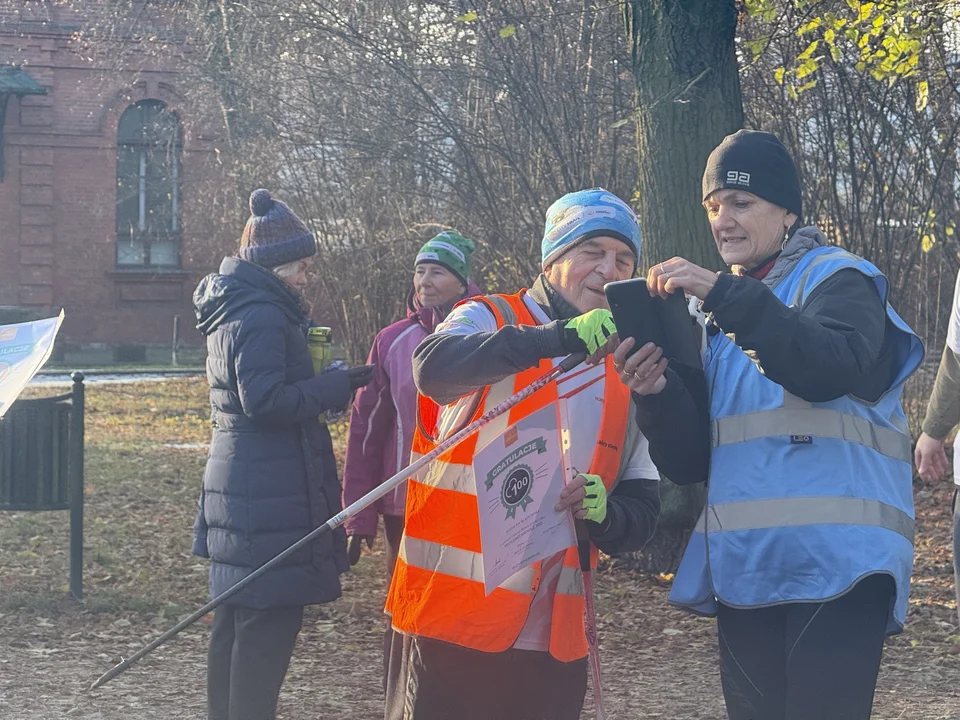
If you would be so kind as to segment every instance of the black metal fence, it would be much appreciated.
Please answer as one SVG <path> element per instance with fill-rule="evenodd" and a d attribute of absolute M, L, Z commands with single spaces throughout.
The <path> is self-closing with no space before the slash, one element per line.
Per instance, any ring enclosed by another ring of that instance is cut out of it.
<path fill-rule="evenodd" d="M 71 392 L 57 396 L 16 400 L 0 422 L 0 510 L 19 511 L 70 510 L 70 593 L 78 599 L 82 596 L 84 476 L 84 375 L 75 371 L 71 376 L 73 384 Z"/>

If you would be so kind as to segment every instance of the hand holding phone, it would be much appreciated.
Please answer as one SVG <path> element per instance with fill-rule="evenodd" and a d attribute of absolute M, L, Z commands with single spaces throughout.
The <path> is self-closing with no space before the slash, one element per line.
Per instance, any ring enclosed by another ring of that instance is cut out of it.
<path fill-rule="evenodd" d="M 669 293 L 666 297 L 652 296 L 648 289 L 646 280 L 642 278 L 608 283 L 604 289 L 621 340 L 633 338 L 635 343 L 628 356 L 633 354 L 648 343 L 652 343 L 663 351 L 664 357 L 695 367 L 701 367 L 701 358 L 692 319 L 687 309 L 685 297 L 682 292 Z"/>
<path fill-rule="evenodd" d="M 650 395 L 660 393 L 666 385 L 666 378 L 665 373 L 668 362 L 661 348 L 649 343 L 632 352 L 636 344 L 634 338 L 628 338 L 613 352 L 614 366 L 619 370 L 621 380 L 631 391 L 640 395 Z"/>

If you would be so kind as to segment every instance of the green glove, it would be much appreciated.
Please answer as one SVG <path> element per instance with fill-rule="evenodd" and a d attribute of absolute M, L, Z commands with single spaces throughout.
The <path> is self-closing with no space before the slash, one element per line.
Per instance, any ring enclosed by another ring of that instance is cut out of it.
<path fill-rule="evenodd" d="M 564 349 L 571 353 L 586 351 L 590 356 L 606 343 L 607 339 L 617 331 L 611 311 L 604 309 L 595 309 L 573 318 L 564 325 Z"/>
<path fill-rule="evenodd" d="M 600 476 L 591 474 L 580 473 L 581 477 L 585 478 L 587 482 L 584 489 L 586 494 L 582 505 L 587 511 L 585 519 L 600 524 L 603 522 L 607 514 L 607 492 Z"/>

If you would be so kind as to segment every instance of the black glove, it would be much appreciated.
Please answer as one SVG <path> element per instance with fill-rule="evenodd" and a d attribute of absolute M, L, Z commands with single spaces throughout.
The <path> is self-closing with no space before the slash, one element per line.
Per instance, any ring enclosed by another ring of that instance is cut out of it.
<path fill-rule="evenodd" d="M 374 376 L 374 365 L 360 365 L 362 366 L 351 367 L 346 371 L 349 378 L 351 390 L 354 391 L 369 384 Z"/>
<path fill-rule="evenodd" d="M 343 411 L 350 404 L 353 391 L 348 370 L 333 370 L 316 375 L 312 381 L 319 386 L 322 402 L 322 412 L 336 411 Z"/>
<path fill-rule="evenodd" d="M 361 553 L 362 541 L 366 540 L 368 547 L 372 550 L 374 538 L 367 536 L 352 536 L 348 536 L 347 545 L 347 550 L 350 567 L 354 566 L 359 560 Z"/>

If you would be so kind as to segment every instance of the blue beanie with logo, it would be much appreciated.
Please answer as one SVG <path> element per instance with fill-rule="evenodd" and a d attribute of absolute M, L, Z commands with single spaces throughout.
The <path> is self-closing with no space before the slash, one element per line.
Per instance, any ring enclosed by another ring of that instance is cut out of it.
<path fill-rule="evenodd" d="M 637 261 L 641 253 L 641 232 L 634 212 L 627 203 L 605 189 L 593 188 L 566 194 L 551 205 L 547 212 L 542 248 L 542 268 L 545 268 L 577 244 L 593 237 L 610 236 L 624 242 L 633 252 Z"/>

